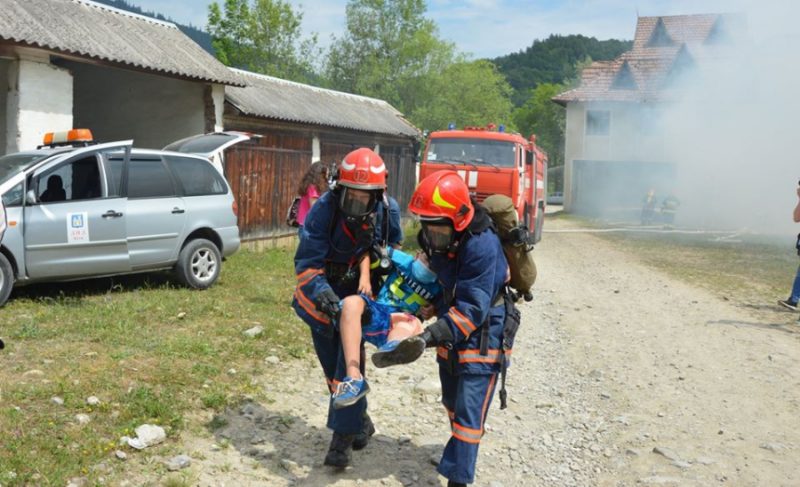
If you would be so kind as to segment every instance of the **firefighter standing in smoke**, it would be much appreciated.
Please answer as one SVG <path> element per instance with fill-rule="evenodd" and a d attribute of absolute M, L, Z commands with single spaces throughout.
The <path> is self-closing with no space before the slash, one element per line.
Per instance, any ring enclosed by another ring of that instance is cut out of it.
<path fill-rule="evenodd" d="M 452 433 L 438 467 L 438 472 L 449 480 L 448 486 L 455 487 L 474 482 L 476 462 L 487 413 L 493 397 L 504 354 L 501 346 L 506 310 L 503 297 L 510 270 L 499 240 L 493 229 L 491 219 L 483 208 L 471 201 L 467 186 L 457 173 L 447 170 L 435 172 L 420 182 L 412 197 L 409 210 L 420 218 L 422 229 L 419 236 L 421 246 L 430 257 L 430 267 L 438 276 L 443 288 L 443 297 L 435 304 L 437 321 L 426 328 L 421 336 L 428 346 L 438 346 L 437 351 L 443 403 L 450 418 Z"/>
<path fill-rule="evenodd" d="M 323 194 L 309 211 L 301 231 L 300 243 L 295 255 L 295 266 L 298 282 L 292 305 L 299 317 L 310 326 L 315 350 L 331 391 L 347 375 L 340 336 L 331 323 L 340 313 L 340 299 L 356 293 L 359 279 L 358 266 L 360 259 L 378 243 L 385 239 L 388 244 L 399 245 L 403 238 L 398 218 L 385 209 L 386 168 L 381 157 L 370 149 L 362 148 L 349 153 L 340 164 L 338 182 L 336 188 Z M 349 464 L 352 449 L 364 449 L 375 429 L 366 411 L 367 403 L 365 397 L 351 407 L 334 410 L 329 403 L 327 426 L 334 432 L 325 460 L 326 465 L 343 468 Z M 381 235 L 385 230 L 388 236 Z"/>

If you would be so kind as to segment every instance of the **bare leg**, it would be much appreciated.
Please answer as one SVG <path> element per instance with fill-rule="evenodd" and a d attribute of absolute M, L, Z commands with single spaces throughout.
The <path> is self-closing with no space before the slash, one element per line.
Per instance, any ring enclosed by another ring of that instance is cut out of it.
<path fill-rule="evenodd" d="M 360 370 L 361 342 L 362 338 L 361 319 L 365 306 L 363 299 L 358 296 L 353 295 L 345 298 L 343 304 L 340 325 L 340 331 L 346 366 L 348 376 L 354 379 L 360 379 L 362 376 Z"/>

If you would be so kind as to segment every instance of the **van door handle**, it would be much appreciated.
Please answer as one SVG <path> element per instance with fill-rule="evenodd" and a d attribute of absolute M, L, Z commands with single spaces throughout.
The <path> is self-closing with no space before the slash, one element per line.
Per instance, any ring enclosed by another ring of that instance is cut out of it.
<path fill-rule="evenodd" d="M 172 211 L 172 214 L 180 214 L 185 213 L 185 209 L 177 208 L 179 207 L 174 207 Z"/>
<path fill-rule="evenodd" d="M 101 216 L 104 218 L 118 218 L 123 216 L 123 213 L 114 211 L 115 210 L 109 210 Z"/>

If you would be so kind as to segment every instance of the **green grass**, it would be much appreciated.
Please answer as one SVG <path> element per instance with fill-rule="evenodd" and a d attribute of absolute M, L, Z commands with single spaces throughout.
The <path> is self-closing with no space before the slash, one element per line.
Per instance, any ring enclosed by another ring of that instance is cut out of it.
<path fill-rule="evenodd" d="M 794 239 L 790 237 L 783 241 L 772 238 L 746 235 L 727 241 L 711 234 L 700 235 L 619 233 L 597 234 L 612 242 L 618 247 L 634 253 L 640 260 L 646 264 L 699 287 L 706 289 L 732 301 L 770 304 L 779 298 L 787 298 L 799 261 L 794 248 Z"/>
<path fill-rule="evenodd" d="M 250 383 L 253 376 L 270 372 L 263 364 L 264 356 L 306 357 L 311 347 L 307 329 L 289 307 L 294 285 L 291 250 L 276 249 L 261 253 L 241 251 L 224 263 L 221 279 L 211 289 L 202 292 L 179 288 L 166 275 L 147 275 L 33 286 L 16 290 L 5 307 L 0 310 L 0 333 L 8 346 L 0 355 L 0 485 L 65 485 L 69 477 L 86 476 L 93 483 L 98 475 L 91 467 L 110 458 L 121 435 L 133 435 L 133 428 L 145 422 L 163 425 L 172 439 L 186 426 L 185 413 L 202 407 L 217 410 L 245 395 L 258 397 L 263 394 Z M 257 322 L 264 326 L 264 334 L 252 340 L 241 333 Z M 79 427 L 74 416 L 80 413 L 89 414 L 92 422 Z M 93 395 L 101 399 L 99 407 L 86 405 L 86 398 Z M 64 406 L 52 403 L 52 396 L 64 398 Z"/>

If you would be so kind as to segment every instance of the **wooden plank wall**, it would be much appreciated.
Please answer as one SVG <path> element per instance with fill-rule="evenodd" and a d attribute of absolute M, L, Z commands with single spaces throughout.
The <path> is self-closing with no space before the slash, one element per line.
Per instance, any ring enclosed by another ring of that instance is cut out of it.
<path fill-rule="evenodd" d="M 310 138 L 278 134 L 265 134 L 258 142 L 250 142 L 239 144 L 226 151 L 225 175 L 231 186 L 238 205 L 239 213 L 238 223 L 242 241 L 276 237 L 296 233 L 295 229 L 286 226 L 284 222 L 286 212 L 296 193 L 297 185 L 310 164 L 312 155 Z"/>
<path fill-rule="evenodd" d="M 397 200 L 403 214 L 407 214 L 407 206 L 416 184 L 416 172 L 411 146 L 390 146 L 380 145 L 380 154 L 386 164 L 389 175 L 388 182 L 388 194 Z M 340 162 L 345 155 L 356 148 L 370 145 L 364 144 L 360 145 L 341 143 L 322 143 L 320 148 L 321 152 L 321 160 L 326 163 L 333 161 Z"/>
<path fill-rule="evenodd" d="M 226 151 L 225 174 L 231 186 L 238 205 L 239 213 L 238 223 L 242 240 L 247 241 L 276 238 L 296 234 L 296 229 L 286 226 L 284 220 L 288 208 L 296 194 L 297 185 L 311 163 L 312 151 L 312 138 L 309 134 L 260 131 L 264 135 L 261 139 L 236 145 Z M 416 174 L 411 145 L 380 145 L 380 151 L 390 175 L 388 192 L 399 202 L 403 214 L 407 214 L 407 206 L 416 183 Z M 347 153 L 359 147 L 374 147 L 374 142 L 355 137 L 352 142 L 322 140 L 320 144 L 320 158 L 323 163 L 339 163 Z"/>

